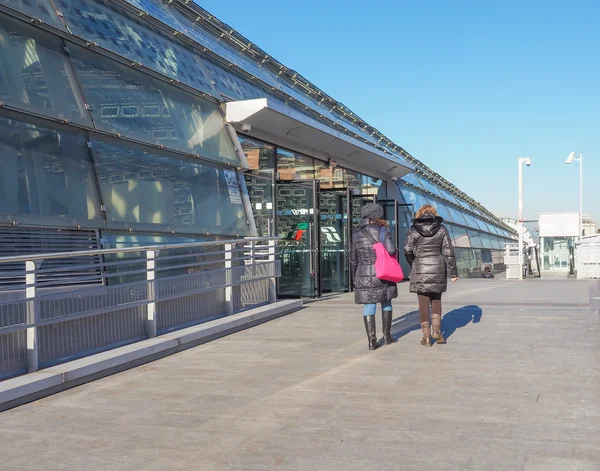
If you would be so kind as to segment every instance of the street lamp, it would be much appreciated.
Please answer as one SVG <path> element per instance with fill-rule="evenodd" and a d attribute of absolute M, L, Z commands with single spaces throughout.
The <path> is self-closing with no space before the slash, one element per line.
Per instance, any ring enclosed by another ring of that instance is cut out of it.
<path fill-rule="evenodd" d="M 519 280 L 523 280 L 523 164 L 527 165 L 528 167 L 531 166 L 531 162 L 530 158 L 519 158 L 518 172 L 519 176 L 519 213 L 518 217 L 519 237 L 518 260 L 519 258 Z"/>
<path fill-rule="evenodd" d="M 579 152 L 570 152 L 566 161 L 566 164 L 570 164 L 574 161 L 579 161 L 580 165 L 580 198 L 579 221 L 579 236 L 578 238 L 581 243 L 583 229 L 583 172 L 582 168 L 583 164 L 583 153 Z"/>

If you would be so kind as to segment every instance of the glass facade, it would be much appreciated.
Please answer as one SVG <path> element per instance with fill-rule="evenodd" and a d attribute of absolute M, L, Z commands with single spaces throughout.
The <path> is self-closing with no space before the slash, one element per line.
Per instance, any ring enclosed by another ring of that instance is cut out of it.
<path fill-rule="evenodd" d="M 315 293 L 314 273 L 322 270 L 325 289 L 337 290 L 348 284 L 345 253 L 349 230 L 358 221 L 361 205 L 376 199 L 383 201 L 389 218 L 399 209 L 389 202 L 398 199 L 403 206 L 395 229 L 400 243 L 410 223 L 411 211 L 432 203 L 445 220 L 457 250 L 463 274 L 476 273 L 481 264 L 499 265 L 497 254 L 512 235 L 500 221 L 490 217 L 478 204 L 422 171 L 407 175 L 395 183 L 384 175 L 368 176 L 369 162 L 360 162 L 360 171 L 338 166 L 299 152 L 246 137 L 238 138 L 251 171 L 241 180 L 236 144 L 224 121 L 221 105 L 226 100 L 245 100 L 265 97 L 348 135 L 393 153 L 402 161 L 397 149 L 345 107 L 319 91 L 309 93 L 299 84 L 307 82 L 300 76 L 291 81 L 284 70 L 273 70 L 268 56 L 255 59 L 251 50 L 243 51 L 204 24 L 211 18 L 189 19 L 174 4 L 155 0 L 128 0 L 129 9 L 109 0 L 0 0 L 6 7 L 73 35 L 83 46 L 5 13 L 0 13 L 0 100 L 5 106 L 0 109 L 0 223 L 97 230 L 105 246 L 154 241 L 250 236 L 253 218 L 259 235 L 281 235 L 286 238 L 284 255 L 290 263 L 283 271 L 302 293 Z M 328 256 L 316 264 L 308 259 L 317 241 Z M 306 237 L 306 229 L 314 226 L 325 228 L 313 241 Z M 322 193 L 314 197 L 312 181 L 319 180 Z M 297 182 L 287 187 L 276 182 Z M 186 8 L 199 8 L 190 1 Z"/>

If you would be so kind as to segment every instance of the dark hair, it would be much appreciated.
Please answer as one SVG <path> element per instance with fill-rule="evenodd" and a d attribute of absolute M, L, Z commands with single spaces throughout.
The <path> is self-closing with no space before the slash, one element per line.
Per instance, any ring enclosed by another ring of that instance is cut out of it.
<path fill-rule="evenodd" d="M 388 221 L 387 221 L 383 219 L 369 219 L 369 224 L 383 227 L 388 227 L 389 225 Z"/>

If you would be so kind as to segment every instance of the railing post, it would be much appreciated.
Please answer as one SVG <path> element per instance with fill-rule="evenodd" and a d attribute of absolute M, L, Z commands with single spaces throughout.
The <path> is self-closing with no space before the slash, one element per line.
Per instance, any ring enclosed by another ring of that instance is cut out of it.
<path fill-rule="evenodd" d="M 146 279 L 148 283 L 148 300 L 150 301 L 147 306 L 146 334 L 148 338 L 153 338 L 157 336 L 156 300 L 155 262 L 155 260 L 159 252 L 154 250 L 148 250 L 146 253 Z"/>
<path fill-rule="evenodd" d="M 232 258 L 234 246 L 233 244 L 224 244 L 225 276 L 225 280 L 226 284 L 225 291 L 225 298 L 227 311 L 226 314 L 229 315 L 233 314 L 234 310 L 233 299 L 233 275 Z"/>
<path fill-rule="evenodd" d="M 274 303 L 277 301 L 276 274 L 276 240 L 269 240 L 268 243 L 269 248 L 268 251 L 269 255 L 268 258 L 271 272 L 273 277 L 269 279 L 269 303 Z"/>
<path fill-rule="evenodd" d="M 36 293 L 36 270 L 41 262 L 26 261 L 25 265 L 26 275 L 27 320 L 26 340 L 27 342 L 27 367 L 29 374 L 39 370 L 39 345 L 37 331 L 37 327 L 39 316 L 39 306 Z"/>

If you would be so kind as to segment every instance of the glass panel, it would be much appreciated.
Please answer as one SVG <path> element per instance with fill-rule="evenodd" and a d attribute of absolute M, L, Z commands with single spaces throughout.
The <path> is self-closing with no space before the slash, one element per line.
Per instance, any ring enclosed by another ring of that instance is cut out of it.
<path fill-rule="evenodd" d="M 471 246 L 467 231 L 464 227 L 452 225 L 453 224 L 446 224 L 447 227 L 451 228 L 453 238 L 452 242 L 455 247 L 469 247 Z"/>
<path fill-rule="evenodd" d="M 440 189 L 440 191 L 445 198 L 449 201 L 456 204 L 459 204 L 457 198 L 453 195 L 447 191 L 443 189 Z"/>
<path fill-rule="evenodd" d="M 275 148 L 273 145 L 241 136 L 237 135 L 248 163 L 249 168 L 253 170 L 273 170 L 275 167 Z"/>
<path fill-rule="evenodd" d="M 475 218 L 475 217 L 468 213 L 464 212 L 462 213 L 467 223 L 467 227 L 468 226 L 474 229 L 478 229 L 479 227 Z"/>
<path fill-rule="evenodd" d="M 93 141 L 94 160 L 110 227 L 132 227 L 144 230 L 165 230 L 174 229 L 180 232 L 228 235 L 249 235 L 249 230 L 236 172 L 209 164 L 183 161 L 167 156 L 150 153 L 134 147 L 127 147 L 100 141 Z"/>
<path fill-rule="evenodd" d="M 487 232 L 491 232 L 491 230 L 488 226 L 486 222 L 478 218 L 474 218 L 476 221 L 479 228 L 483 231 Z"/>
<path fill-rule="evenodd" d="M 278 148 L 277 151 L 277 167 L 278 179 L 286 181 L 297 180 L 306 180 L 315 179 L 314 159 L 282 149 Z"/>
<path fill-rule="evenodd" d="M 33 18 L 41 19 L 46 23 L 51 25 L 59 29 L 65 30 L 64 25 L 56 13 L 56 11 L 49 0 L 2 0 L 1 3 L 9 7 Z"/>
<path fill-rule="evenodd" d="M 493 248 L 493 244 L 491 236 L 487 233 L 481 232 L 480 235 L 482 242 L 482 246 L 485 248 L 489 249 Z"/>
<path fill-rule="evenodd" d="M 73 79 L 66 57 L 63 52 L 62 41 L 57 37 L 43 33 L 35 28 L 13 21 L 6 17 L 0 17 L 0 100 L 13 106 L 91 126 L 91 118 L 76 96 L 73 87 Z"/>
<path fill-rule="evenodd" d="M 335 166 L 331 166 L 327 163 L 323 161 L 314 159 L 316 179 L 320 180 L 321 189 L 345 188 L 346 184 L 347 175 L 349 171 L 340 167 Z M 350 172 L 350 178 L 354 180 L 357 178 Z"/>
<path fill-rule="evenodd" d="M 346 192 L 324 191 L 319 194 L 320 235 L 321 246 L 319 255 L 321 266 L 321 292 L 343 292 L 348 290 L 348 269 L 349 263 L 347 250 L 348 246 L 347 236 L 348 230 L 348 221 Z"/>
<path fill-rule="evenodd" d="M 471 247 L 481 248 L 483 243 L 481 237 L 481 233 L 478 231 L 469 229 L 467 232 L 468 232 L 469 238 L 471 242 Z"/>
<path fill-rule="evenodd" d="M 428 181 L 424 178 L 420 177 L 419 179 L 423 188 L 440 197 L 443 197 L 443 194 L 441 192 L 435 185 Z"/>
<path fill-rule="evenodd" d="M 234 100 L 240 100 L 269 97 L 270 100 L 275 101 L 280 104 L 284 103 L 276 98 L 274 98 L 264 89 L 252 83 L 231 71 L 224 68 L 208 59 L 203 59 L 203 66 L 207 71 L 216 90 L 221 94 Z"/>
<path fill-rule="evenodd" d="M 448 209 L 451 215 L 451 219 L 457 224 L 466 225 L 467 223 L 462 212 L 458 210 L 454 207 L 450 205 L 447 205 Z"/>
<path fill-rule="evenodd" d="M 73 226 L 79 224 L 87 226 L 102 227 L 98 201 L 91 171 L 91 164 L 84 137 L 4 118 L 0 118 L 0 214 L 17 216 L 22 223 L 20 216 L 28 216 L 36 222 L 46 225 Z"/>
<path fill-rule="evenodd" d="M 263 237 L 274 235 L 272 226 L 274 218 L 273 183 L 272 174 L 269 178 L 264 176 L 256 175 L 252 172 L 245 174 L 246 181 L 252 207 L 254 218 L 258 233 L 258 236 Z"/>
<path fill-rule="evenodd" d="M 277 185 L 277 230 L 276 234 L 283 237 L 278 245 L 282 266 L 282 273 L 279 282 L 279 294 L 283 296 L 301 296 L 312 297 L 316 295 L 315 272 L 315 261 L 313 255 L 313 232 L 316 226 L 315 222 L 313 192 L 312 184 L 302 184 L 285 183 Z"/>
<path fill-rule="evenodd" d="M 421 182 L 419 178 L 414 174 L 410 173 L 402 177 L 402 180 L 416 187 L 417 188 L 422 188 Z"/>
<path fill-rule="evenodd" d="M 407 204 L 414 204 L 414 208 L 415 214 L 424 204 L 431 204 L 431 202 L 426 196 L 421 193 L 406 186 L 401 185 L 400 190 L 402 195 L 404 199 Z"/>
<path fill-rule="evenodd" d="M 433 199 L 432 198 L 431 203 L 437 210 L 439 216 L 440 216 L 446 221 L 452 222 L 452 219 L 449 211 L 447 206 L 439 200 Z"/>
<path fill-rule="evenodd" d="M 86 98 L 91 106 L 96 126 L 100 129 L 146 142 L 160 145 L 188 153 L 196 153 L 211 159 L 239 163 L 231 138 L 225 128 L 224 120 L 216 104 L 192 95 L 98 55 L 73 46 L 72 59 Z"/>
<path fill-rule="evenodd" d="M 456 262 L 460 278 L 466 278 L 470 277 L 472 271 L 475 266 L 475 258 L 473 250 L 465 248 L 457 248 L 455 251 Z"/>
<path fill-rule="evenodd" d="M 202 247 L 190 247 L 182 249 L 162 249 L 155 263 L 158 270 L 154 275 L 158 278 L 192 273 L 199 270 L 199 263 L 214 262 L 200 266 L 206 270 L 224 268 L 223 255 L 216 253 L 209 253 L 215 250 Z M 218 240 L 218 237 L 209 236 L 177 235 L 119 232 L 102 231 L 102 248 L 126 248 L 140 246 L 188 244 L 207 241 Z M 137 260 L 146 256 L 145 252 L 126 252 L 128 253 L 108 254 L 103 257 L 106 263 L 122 261 L 126 259 Z M 108 284 L 124 283 L 145 280 L 146 273 L 107 277 Z M 131 267 L 120 265 L 107 267 L 108 272 L 116 274 L 125 271 L 130 271 Z M 167 257 L 189 255 L 189 257 L 172 259 Z M 185 267 L 179 265 L 196 265 Z M 176 265 L 179 267 L 167 269 Z"/>
<path fill-rule="evenodd" d="M 360 180 L 360 193 L 364 195 L 373 195 L 379 198 L 385 198 L 386 192 L 386 182 L 380 179 L 373 177 L 365 175 L 359 174 Z"/>
<path fill-rule="evenodd" d="M 86 0 L 60 0 L 62 13 L 73 34 L 84 38 L 133 61 L 138 62 L 147 67 L 202 91 L 214 94 L 210 79 L 202 66 L 202 58 L 171 39 L 153 31 L 122 11 L 115 10 L 111 5 L 101 0 L 92 1 Z"/>

